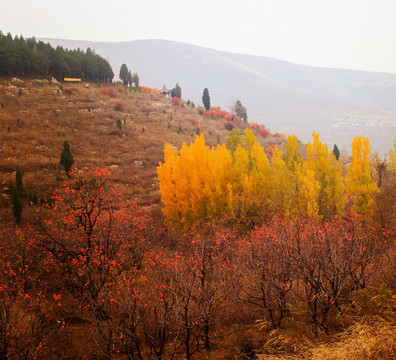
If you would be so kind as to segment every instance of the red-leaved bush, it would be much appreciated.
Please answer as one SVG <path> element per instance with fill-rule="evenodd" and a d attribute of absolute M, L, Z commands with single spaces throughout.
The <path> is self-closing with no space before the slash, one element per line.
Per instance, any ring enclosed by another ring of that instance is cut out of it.
<path fill-rule="evenodd" d="M 181 102 L 180 98 L 176 97 L 174 97 L 171 99 L 172 105 L 176 105 L 177 106 L 181 104 Z"/>
<path fill-rule="evenodd" d="M 199 122 L 198 121 L 197 119 L 190 119 L 190 121 L 193 126 L 197 126 Z"/>
<path fill-rule="evenodd" d="M 264 137 L 268 136 L 270 132 L 266 129 L 262 129 L 260 130 L 260 134 L 263 138 Z"/>
<path fill-rule="evenodd" d="M 104 95 L 106 95 L 110 97 L 115 97 L 116 95 L 116 90 L 113 88 L 107 87 L 105 87 L 101 89 L 101 93 Z"/>
<path fill-rule="evenodd" d="M 116 100 L 114 103 L 114 106 L 115 110 L 120 111 L 122 111 L 124 107 L 124 105 L 120 100 Z"/>

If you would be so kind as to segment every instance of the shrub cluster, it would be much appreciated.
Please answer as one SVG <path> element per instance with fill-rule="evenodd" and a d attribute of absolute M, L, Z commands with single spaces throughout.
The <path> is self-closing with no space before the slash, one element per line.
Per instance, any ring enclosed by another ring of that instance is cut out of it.
<path fill-rule="evenodd" d="M 44 206 L 38 211 L 37 227 L 24 226 L 13 229 L 2 228 L 0 232 L 0 306 L 5 310 L 0 317 L 1 338 L 0 351 L 5 357 L 26 358 L 44 358 L 51 352 L 53 357 L 88 358 L 191 359 L 194 353 L 210 350 L 217 341 L 214 333 L 224 325 L 239 324 L 242 316 L 253 321 L 265 320 L 273 327 L 278 327 L 287 321 L 301 321 L 312 325 L 315 331 L 328 331 L 353 301 L 353 294 L 366 287 L 371 276 L 379 268 L 381 257 L 393 243 L 392 235 L 361 224 L 359 216 L 333 217 L 330 221 L 302 220 L 293 221 L 263 212 L 262 222 L 251 231 L 242 233 L 243 225 L 224 219 L 220 222 L 208 219 L 191 227 L 182 235 L 171 233 L 133 206 L 127 206 L 114 187 L 107 169 L 90 169 L 83 172 L 72 172 L 53 196 L 54 206 Z M 84 342 L 78 342 L 80 332 L 84 333 Z"/>

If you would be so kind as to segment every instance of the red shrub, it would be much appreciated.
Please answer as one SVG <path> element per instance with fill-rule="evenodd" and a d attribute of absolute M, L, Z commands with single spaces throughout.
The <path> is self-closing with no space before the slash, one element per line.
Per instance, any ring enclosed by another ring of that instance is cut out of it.
<path fill-rule="evenodd" d="M 121 85 L 120 84 L 117 88 L 120 93 L 124 94 L 125 92 L 125 87 Z"/>
<path fill-rule="evenodd" d="M 120 100 L 116 100 L 114 103 L 114 106 L 115 110 L 119 111 L 123 110 L 124 106 L 124 105 Z"/>
<path fill-rule="evenodd" d="M 190 121 L 193 126 L 197 126 L 198 124 L 198 120 L 196 119 L 190 119 Z"/>
<path fill-rule="evenodd" d="M 73 90 L 69 88 L 66 88 L 64 91 L 64 93 L 68 95 L 72 95 L 73 94 Z"/>
<path fill-rule="evenodd" d="M 269 135 L 270 132 L 266 129 L 264 128 L 260 130 L 260 135 L 263 137 L 265 137 Z"/>
<path fill-rule="evenodd" d="M 276 146 L 277 145 L 272 145 L 268 147 L 265 149 L 265 151 L 266 153 L 271 154 L 272 154 Z"/>
<path fill-rule="evenodd" d="M 177 97 L 173 97 L 171 101 L 173 105 L 179 105 L 181 104 L 181 100 Z"/>
<path fill-rule="evenodd" d="M 105 95 L 106 95 L 110 97 L 114 97 L 116 96 L 116 92 L 114 88 L 106 87 L 105 87 L 101 89 L 102 94 Z"/>

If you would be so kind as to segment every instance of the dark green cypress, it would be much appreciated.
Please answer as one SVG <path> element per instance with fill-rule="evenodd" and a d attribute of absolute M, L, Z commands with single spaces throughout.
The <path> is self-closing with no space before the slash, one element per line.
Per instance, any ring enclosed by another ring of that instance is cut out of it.
<path fill-rule="evenodd" d="M 208 111 L 210 110 L 210 99 L 209 92 L 207 88 L 205 88 L 203 92 L 203 94 L 202 99 L 205 110 Z"/>
<path fill-rule="evenodd" d="M 340 156 L 340 152 L 336 144 L 335 144 L 333 149 L 333 153 L 335 156 L 338 162 Z"/>
<path fill-rule="evenodd" d="M 65 140 L 63 144 L 64 148 L 61 154 L 60 161 L 60 165 L 64 166 L 65 171 L 68 177 L 72 166 L 74 163 L 73 155 L 71 154 L 70 150 L 70 146 L 68 142 L 66 141 Z"/>

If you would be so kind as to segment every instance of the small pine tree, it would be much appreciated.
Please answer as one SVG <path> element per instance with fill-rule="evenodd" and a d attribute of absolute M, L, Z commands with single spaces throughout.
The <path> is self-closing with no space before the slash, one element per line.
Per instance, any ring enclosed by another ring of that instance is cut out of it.
<path fill-rule="evenodd" d="M 207 88 L 205 88 L 203 92 L 202 101 L 206 111 L 209 111 L 210 109 L 210 99 L 209 92 Z"/>
<path fill-rule="evenodd" d="M 118 128 L 119 128 L 120 131 L 122 127 L 122 123 L 120 119 L 117 119 L 116 123 Z"/>
<path fill-rule="evenodd" d="M 17 189 L 13 184 L 11 180 L 10 179 L 9 188 L 9 192 L 11 196 L 11 200 L 12 208 L 13 213 L 16 224 L 18 224 L 19 226 L 22 216 L 22 203 L 18 195 Z"/>
<path fill-rule="evenodd" d="M 61 154 L 60 161 L 60 165 L 64 166 L 65 171 L 68 177 L 72 166 L 74 163 L 73 155 L 71 154 L 70 150 L 70 146 L 68 142 L 66 141 L 65 140 L 63 144 L 64 148 Z"/>
<path fill-rule="evenodd" d="M 23 188 L 23 185 L 22 174 L 19 168 L 17 168 L 15 177 L 16 185 L 16 191 L 19 198 L 24 198 L 25 196 L 25 192 Z"/>
<path fill-rule="evenodd" d="M 336 144 L 335 144 L 333 149 L 333 153 L 337 160 L 338 161 L 340 156 L 340 152 Z"/>
<path fill-rule="evenodd" d="M 119 77 L 122 81 L 124 85 L 127 85 L 128 83 L 128 75 L 129 71 L 127 66 L 126 64 L 122 64 L 120 70 Z"/>
<path fill-rule="evenodd" d="M 177 82 L 175 88 L 172 89 L 171 93 L 171 97 L 173 98 L 175 97 L 181 99 L 181 88 Z"/>

